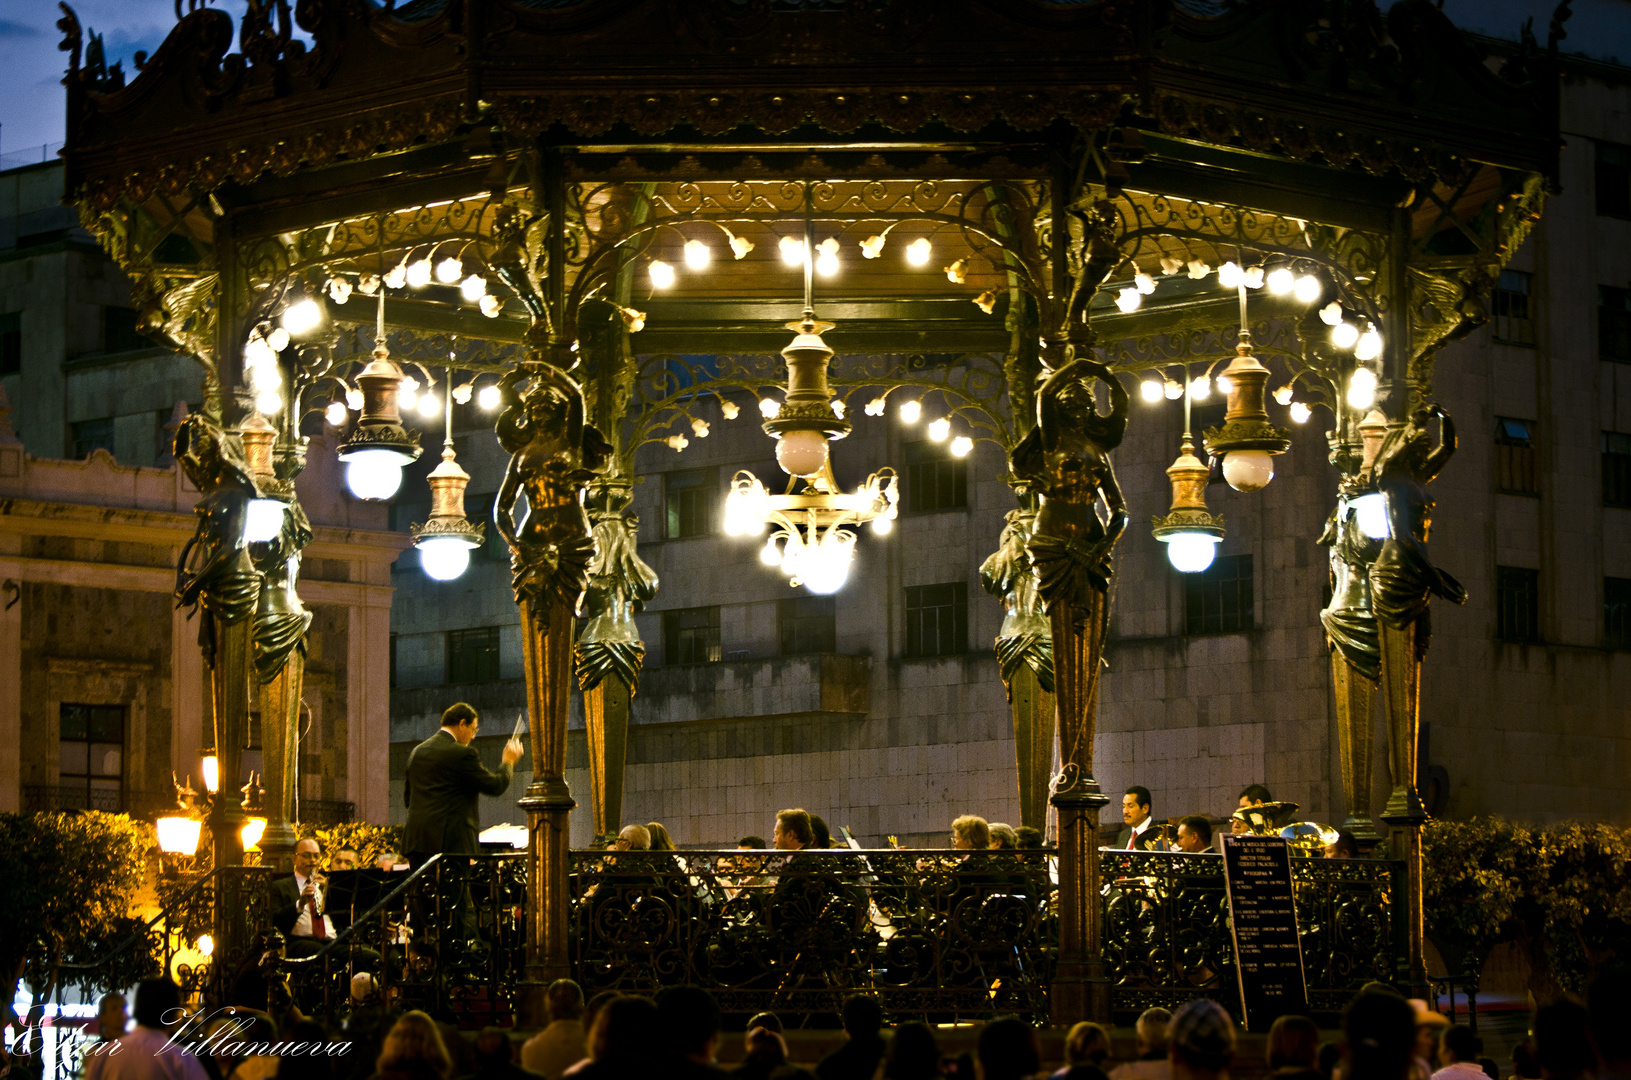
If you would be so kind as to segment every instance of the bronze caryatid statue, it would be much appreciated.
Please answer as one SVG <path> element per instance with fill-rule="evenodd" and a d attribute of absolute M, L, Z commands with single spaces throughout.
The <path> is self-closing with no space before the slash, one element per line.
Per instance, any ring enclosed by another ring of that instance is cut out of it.
<path fill-rule="evenodd" d="M 262 574 L 262 585 L 253 628 L 252 653 L 259 693 L 263 763 L 267 797 L 265 807 L 267 823 L 258 847 L 272 858 L 291 857 L 297 840 L 291 819 L 296 772 L 297 743 L 307 651 L 307 632 L 314 615 L 302 605 L 296 589 L 302 548 L 313 538 L 312 526 L 297 499 L 287 504 L 279 533 L 266 542 L 251 544 L 252 559 Z"/>
<path fill-rule="evenodd" d="M 1381 544 L 1362 531 L 1352 501 L 1363 492 L 1358 477 L 1344 477 L 1341 484 L 1342 497 L 1318 542 L 1329 548 L 1331 599 L 1321 614 L 1329 651 L 1338 718 L 1338 737 L 1347 814 L 1344 827 L 1360 840 L 1374 840 L 1377 836 L 1371 814 L 1370 783 L 1373 737 L 1373 710 L 1381 663 L 1378 631 L 1370 596 L 1369 566 L 1379 555 Z"/>
<path fill-rule="evenodd" d="M 1009 510 L 999 543 L 999 550 L 986 559 L 979 570 L 983 588 L 1003 602 L 1006 613 L 994 646 L 1013 715 L 1022 825 L 1045 830 L 1048 787 L 1052 771 L 1055 719 L 1053 647 L 1050 624 L 1037 589 L 1037 576 L 1026 551 L 1035 525 L 1036 511 L 1029 509 Z"/>
<path fill-rule="evenodd" d="M 619 832 L 630 709 L 645 650 L 633 617 L 655 595 L 659 582 L 654 572 L 637 553 L 638 516 L 629 511 L 595 510 L 592 514 L 596 555 L 589 569 L 589 583 L 584 604 L 585 624 L 576 648 L 578 679 L 582 691 L 588 741 L 596 844 L 609 843 Z"/>
<path fill-rule="evenodd" d="M 499 383 L 504 407 L 496 425 L 498 440 L 511 456 L 494 507 L 495 524 L 511 550 L 512 587 L 520 609 L 526 691 L 531 729 L 533 778 L 519 804 L 528 814 L 530 838 L 529 889 L 536 902 L 529 906 L 528 976 L 534 984 L 544 984 L 567 975 L 567 873 L 569 812 L 575 804 L 564 778 L 568 710 L 573 664 L 573 622 L 588 582 L 596 548 L 582 500 L 586 485 L 608 466 L 610 448 L 597 430 L 585 422 L 582 390 L 566 371 L 542 359 L 528 359 L 506 374 Z M 524 494 L 527 506 L 525 517 L 517 520 L 517 502 Z"/>
<path fill-rule="evenodd" d="M 1369 571 L 1371 602 L 1380 630 L 1380 674 L 1387 716 L 1394 784 L 1384 815 L 1385 821 L 1414 822 L 1426 820 L 1416 783 L 1419 725 L 1419 674 L 1430 636 L 1429 601 L 1434 594 L 1458 604 L 1466 602 L 1466 591 L 1451 575 L 1433 566 L 1426 548 L 1434 503 L 1426 485 L 1440 473 L 1457 448 L 1454 424 L 1440 405 L 1417 410 L 1406 424 L 1390 429 L 1383 440 L 1372 469 L 1375 487 L 1385 498 L 1389 534 Z M 1440 440 L 1435 448 L 1427 426 L 1434 415 L 1440 420 Z"/>
<path fill-rule="evenodd" d="M 191 414 L 178 427 L 174 445 L 175 458 L 201 494 L 194 508 L 198 521 L 177 562 L 176 595 L 179 607 L 203 608 L 198 640 L 211 678 L 213 726 L 222 790 L 235 788 L 248 738 L 253 621 L 263 580 L 251 558 L 246 533 L 250 502 L 261 495 L 238 441 L 205 414 Z M 219 798 L 211 822 L 217 866 L 240 862 L 241 850 L 237 827 L 242 814 L 231 798 Z"/>

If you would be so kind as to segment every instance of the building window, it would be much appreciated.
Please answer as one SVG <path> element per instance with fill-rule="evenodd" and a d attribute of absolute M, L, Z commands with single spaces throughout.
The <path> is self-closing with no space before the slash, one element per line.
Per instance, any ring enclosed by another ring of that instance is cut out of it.
<path fill-rule="evenodd" d="M 490 683 L 499 680 L 499 627 L 492 626 L 449 631 L 446 638 L 447 683 L 458 685 Z"/>
<path fill-rule="evenodd" d="M 712 512 L 719 495 L 713 479 L 714 469 L 697 469 L 665 473 L 664 481 L 667 539 L 678 539 L 708 535 L 712 530 Z"/>
<path fill-rule="evenodd" d="M 1496 479 L 1498 490 L 1507 493 L 1533 495 L 1538 493 L 1533 442 L 1534 421 L 1496 417 Z"/>
<path fill-rule="evenodd" d="M 836 651 L 836 628 L 835 601 L 834 597 L 802 596 L 778 601 L 778 622 L 782 655 L 787 656 L 814 653 L 831 653 Z"/>
<path fill-rule="evenodd" d="M 1611 507 L 1631 508 L 1631 435 L 1615 432 L 1602 432 L 1601 437 L 1602 498 L 1604 506 Z"/>
<path fill-rule="evenodd" d="M 1599 333 L 1599 355 L 1602 360 L 1625 363 L 1631 362 L 1631 290 L 1599 285 L 1598 329 Z"/>
<path fill-rule="evenodd" d="M 1604 578 L 1604 608 L 1605 644 L 1608 648 L 1618 650 L 1631 650 L 1631 579 L 1619 578 Z"/>
<path fill-rule="evenodd" d="M 103 320 L 103 346 L 106 353 L 118 353 L 153 348 L 153 341 L 135 331 L 137 313 L 133 308 L 111 307 L 102 308 Z"/>
<path fill-rule="evenodd" d="M 107 450 L 111 455 L 114 451 L 114 420 L 111 417 L 72 423 L 70 427 L 70 436 L 72 444 L 72 459 L 83 460 L 98 448 Z"/>
<path fill-rule="evenodd" d="M 1183 575 L 1185 591 L 1185 633 L 1189 635 L 1228 633 L 1253 630 L 1254 626 L 1253 556 L 1247 554 L 1216 558 L 1208 569 L 1202 572 Z"/>
<path fill-rule="evenodd" d="M 951 457 L 947 444 L 923 441 L 905 444 L 905 486 L 908 512 L 918 513 L 963 508 L 967 506 L 967 459 Z"/>
<path fill-rule="evenodd" d="M 955 582 L 906 588 L 906 638 L 905 657 L 927 657 L 959 654 L 967 651 L 967 583 Z"/>
<path fill-rule="evenodd" d="M 1524 568 L 1497 566 L 1497 637 L 1503 641 L 1523 643 L 1538 641 L 1538 570 Z"/>
<path fill-rule="evenodd" d="M 1494 334 L 1497 340 L 1510 344 L 1533 345 L 1535 341 L 1530 297 L 1532 276 L 1529 272 L 1507 270 L 1500 274 L 1492 299 L 1492 308 L 1494 319 Z"/>
<path fill-rule="evenodd" d="M 59 708 L 59 768 L 60 806 L 64 808 L 118 811 L 122 809 L 122 775 L 125 717 L 125 707 L 62 703 Z"/>
<path fill-rule="evenodd" d="M 1605 142 L 1596 142 L 1595 181 L 1596 212 L 1600 215 L 1631 219 L 1631 146 Z"/>
<path fill-rule="evenodd" d="M 667 664 L 692 664 L 717 662 L 721 660 L 720 625 L 720 610 L 718 606 L 703 607 L 663 611 L 664 654 Z"/>
<path fill-rule="evenodd" d="M 22 346 L 21 312 L 0 313 L 0 376 L 19 374 L 21 370 Z"/>

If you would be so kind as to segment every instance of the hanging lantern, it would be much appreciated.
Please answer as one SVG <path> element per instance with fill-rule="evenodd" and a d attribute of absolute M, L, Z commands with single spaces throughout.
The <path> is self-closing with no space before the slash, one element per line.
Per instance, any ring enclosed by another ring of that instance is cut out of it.
<path fill-rule="evenodd" d="M 1245 492 L 1256 491 L 1267 485 L 1273 477 L 1272 455 L 1283 454 L 1290 446 L 1289 432 L 1272 426 L 1265 408 L 1265 384 L 1270 372 L 1253 356 L 1250 333 L 1242 327 L 1236 357 L 1222 374 L 1228 385 L 1226 421 L 1221 429 L 1210 429 L 1204 433 L 1205 446 L 1210 453 L 1222 458 L 1224 477 L 1233 489 Z"/>
<path fill-rule="evenodd" d="M 347 464 L 347 485 L 356 498 L 368 500 L 390 499 L 400 487 L 403 466 L 417 459 L 422 452 L 417 435 L 406 430 L 402 423 L 398 400 L 404 377 L 400 367 L 391 359 L 381 334 L 371 361 L 356 378 L 363 397 L 363 408 L 346 441 L 338 446 L 338 458 Z"/>
<path fill-rule="evenodd" d="M 1213 562 L 1217 546 L 1225 534 L 1223 517 L 1210 514 L 1205 501 L 1205 489 L 1209 474 L 1208 466 L 1195 456 L 1192 437 L 1185 433 L 1179 456 L 1166 471 L 1172 486 L 1172 499 L 1169 515 L 1154 519 L 1153 537 L 1167 545 L 1168 559 L 1175 569 L 1184 573 L 1196 573 L 1206 570 Z"/>

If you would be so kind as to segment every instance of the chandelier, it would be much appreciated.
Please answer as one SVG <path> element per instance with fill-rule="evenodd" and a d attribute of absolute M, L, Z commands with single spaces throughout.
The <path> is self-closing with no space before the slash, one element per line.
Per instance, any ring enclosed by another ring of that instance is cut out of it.
<path fill-rule="evenodd" d="M 735 474 L 726 503 L 724 529 L 731 536 L 759 535 L 772 528 L 759 557 L 767 565 L 780 567 L 792 585 L 823 595 L 837 592 L 846 581 L 853 558 L 857 526 L 871 521 L 876 534 L 887 535 L 898 513 L 898 484 L 893 468 L 878 469 L 854 494 L 841 492 L 831 469 L 830 443 L 847 435 L 852 427 L 834 407 L 827 377 L 833 351 L 820 336 L 834 325 L 817 321 L 813 309 L 812 229 L 806 217 L 803 250 L 805 301 L 802 319 L 785 325 L 797 335 L 782 351 L 787 367 L 787 391 L 781 405 L 768 407 L 763 429 L 777 440 L 776 461 L 791 477 L 786 493 L 772 496 L 759 479 L 746 469 Z"/>

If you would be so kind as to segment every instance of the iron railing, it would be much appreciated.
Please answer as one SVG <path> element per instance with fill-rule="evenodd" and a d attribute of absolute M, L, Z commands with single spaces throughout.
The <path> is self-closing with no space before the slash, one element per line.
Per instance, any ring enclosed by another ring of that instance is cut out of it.
<path fill-rule="evenodd" d="M 165 811 L 176 812 L 176 797 L 173 791 L 164 794 L 115 789 L 88 789 L 81 785 L 25 785 L 22 789 L 22 811 L 26 813 L 71 810 L 89 810 L 128 814 L 134 818 L 152 817 Z"/>

